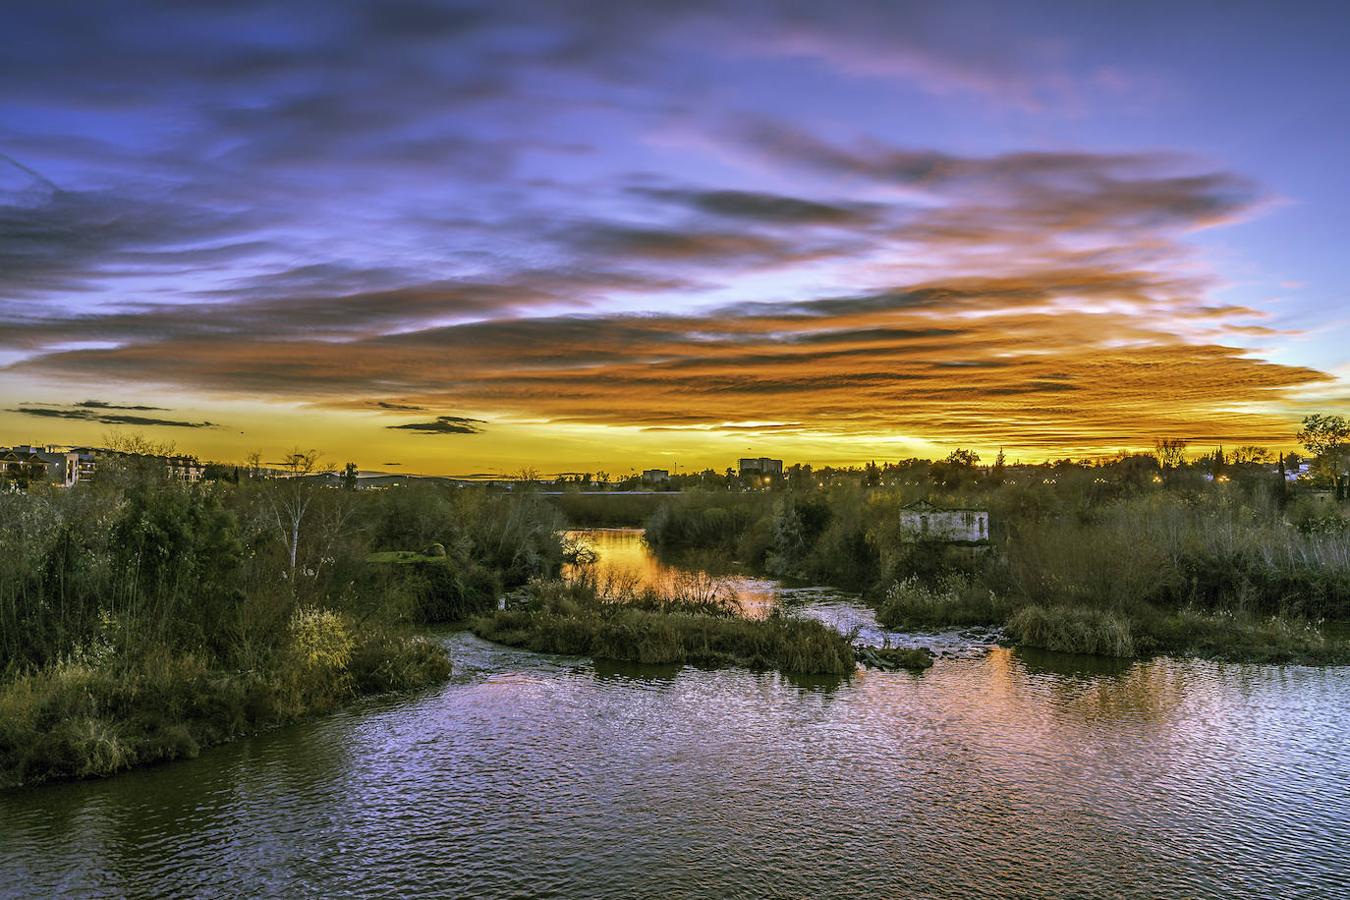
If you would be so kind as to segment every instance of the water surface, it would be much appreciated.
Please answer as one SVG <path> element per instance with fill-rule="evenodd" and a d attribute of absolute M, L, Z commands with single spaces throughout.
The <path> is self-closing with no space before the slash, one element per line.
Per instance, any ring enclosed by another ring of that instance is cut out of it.
<path fill-rule="evenodd" d="M 456 671 L 451 684 L 418 696 L 368 701 L 340 714 L 208 751 L 199 758 L 93 782 L 53 785 L 0 795 L 0 894 L 573 897 L 1095 896 L 1336 897 L 1350 894 L 1350 670 L 1215 664 L 1190 661 L 1108 662 L 993 649 L 972 658 L 942 659 L 924 674 L 864 672 L 849 680 L 821 682 L 739 670 L 630 667 L 528 653 L 447 632 Z M 843 594 L 774 587 L 775 598 L 802 613 L 867 621 L 867 612 Z"/>

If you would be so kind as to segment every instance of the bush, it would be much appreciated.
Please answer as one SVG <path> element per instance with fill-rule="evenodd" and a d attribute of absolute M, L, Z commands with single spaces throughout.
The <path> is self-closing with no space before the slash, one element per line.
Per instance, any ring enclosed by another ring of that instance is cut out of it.
<path fill-rule="evenodd" d="M 1329 639 L 1310 623 L 1303 620 L 1205 612 L 1191 607 L 1169 612 L 1158 612 L 1146 620 L 1147 635 L 1141 642 L 1152 650 L 1226 660 L 1274 663 L 1343 664 L 1350 662 L 1350 644 Z"/>
<path fill-rule="evenodd" d="M 350 662 L 349 669 L 355 691 L 364 694 L 412 690 L 443 682 L 451 673 L 450 659 L 441 645 L 420 636 L 403 636 L 379 631 L 367 635 L 355 645 Z"/>
<path fill-rule="evenodd" d="M 1135 644 L 1130 622 L 1104 610 L 1061 607 L 1046 608 L 1038 605 L 1031 605 L 1018 610 L 1009 620 L 1006 627 L 1008 634 L 1017 641 L 1028 646 L 1060 652 L 1120 657 L 1135 656 Z"/>
<path fill-rule="evenodd" d="M 963 579 L 947 577 L 938 587 L 930 587 L 922 583 L 916 575 L 891 584 L 877 612 L 877 620 L 885 627 L 895 629 L 918 629 L 1002 624 L 1011 612 L 1012 604 L 992 591 L 985 590 Z"/>

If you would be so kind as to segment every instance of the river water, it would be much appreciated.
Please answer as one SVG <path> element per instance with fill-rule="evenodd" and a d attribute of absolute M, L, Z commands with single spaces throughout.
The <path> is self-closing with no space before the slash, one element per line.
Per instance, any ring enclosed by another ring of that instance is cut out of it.
<path fill-rule="evenodd" d="M 782 603 L 798 614 L 863 626 L 862 637 L 944 644 L 955 654 L 921 674 L 862 671 L 845 681 L 793 679 L 772 673 L 619 666 L 503 648 L 457 632 L 443 635 L 456 664 L 452 683 L 418 696 L 367 700 L 342 713 L 207 751 L 199 757 L 99 781 L 51 785 L 0 795 L 0 895 L 737 897 L 1158 896 L 1344 897 L 1350 894 L 1350 670 L 1159 660 L 1118 664 L 986 647 L 960 638 L 884 635 L 849 596 L 749 579 L 735 584 L 753 604 Z M 633 531 L 590 534 L 606 564 L 659 570 Z"/>

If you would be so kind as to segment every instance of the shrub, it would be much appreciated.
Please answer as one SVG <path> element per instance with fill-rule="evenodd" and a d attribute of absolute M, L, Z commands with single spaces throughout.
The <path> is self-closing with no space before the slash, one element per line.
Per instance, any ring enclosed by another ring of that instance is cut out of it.
<path fill-rule="evenodd" d="M 1019 642 L 1028 646 L 1061 652 L 1123 657 L 1135 656 L 1135 642 L 1129 622 L 1105 610 L 1031 605 L 1018 610 L 1009 620 L 1006 627 L 1009 635 Z"/>
<path fill-rule="evenodd" d="M 1003 624 L 1010 612 L 1013 604 L 991 591 L 982 589 L 963 579 L 947 577 L 939 586 L 930 587 L 922 583 L 916 575 L 891 584 L 877 612 L 878 622 L 889 629 L 914 629 Z"/>
<path fill-rule="evenodd" d="M 377 693 L 417 689 L 444 681 L 451 674 L 451 662 L 443 646 L 420 636 L 404 636 L 378 631 L 366 635 L 355 645 L 350 661 L 349 670 L 354 688 L 360 693 Z"/>

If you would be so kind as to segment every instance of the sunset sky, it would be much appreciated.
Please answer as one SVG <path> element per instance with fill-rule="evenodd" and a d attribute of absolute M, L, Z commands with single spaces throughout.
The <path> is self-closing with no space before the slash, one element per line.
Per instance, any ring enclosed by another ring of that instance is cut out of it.
<path fill-rule="evenodd" d="M 0 64 L 0 443 L 96 443 L 112 431 L 136 431 L 211 460 L 313 447 L 369 470 L 439 473 L 724 468 L 744 455 L 820 464 L 942 455 L 957 445 L 1026 460 L 1150 447 L 1157 436 L 1182 436 L 1203 447 L 1249 443 L 1288 447 L 1301 414 L 1350 409 L 1350 13 L 1337 3 L 902 3 L 320 2 L 306 3 L 26 3 L 7 8 Z"/>

